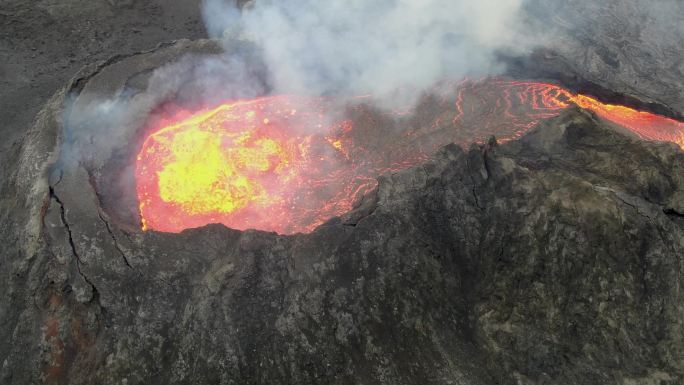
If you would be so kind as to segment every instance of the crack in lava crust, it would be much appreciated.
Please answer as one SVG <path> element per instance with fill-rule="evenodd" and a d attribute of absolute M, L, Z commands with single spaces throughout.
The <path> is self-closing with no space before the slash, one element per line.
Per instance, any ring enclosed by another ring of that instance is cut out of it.
<path fill-rule="evenodd" d="M 409 167 L 424 161 L 441 146 L 454 142 L 464 145 L 494 135 L 501 141 L 517 138 L 544 119 L 556 116 L 573 103 L 625 128 L 643 139 L 675 142 L 684 148 L 684 124 L 671 119 L 621 106 L 606 104 L 585 95 L 577 95 L 551 84 L 491 78 L 476 82 L 445 83 L 423 99 L 410 114 L 405 108 L 390 112 L 381 111 L 366 104 L 357 104 L 347 108 L 344 119 L 334 120 L 334 100 L 291 96 L 275 96 L 225 103 L 213 108 L 195 112 L 183 111 L 151 128 L 137 157 L 136 166 L 136 187 L 143 230 L 175 232 L 212 223 L 220 223 L 239 230 L 250 228 L 287 234 L 311 231 L 326 220 L 349 211 L 356 200 L 376 186 L 379 175 Z"/>

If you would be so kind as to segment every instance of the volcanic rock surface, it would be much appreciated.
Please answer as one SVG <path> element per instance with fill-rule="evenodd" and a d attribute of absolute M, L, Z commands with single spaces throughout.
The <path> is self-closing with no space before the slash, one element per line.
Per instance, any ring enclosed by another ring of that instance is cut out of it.
<path fill-rule="evenodd" d="M 200 0 L 47 0 L 37 1 L 7 0 L 0 3 L 0 110 L 2 114 L 0 153 L 0 161 L 6 164 L 21 145 L 22 140 L 36 115 L 55 92 L 62 87 L 83 66 L 105 60 L 118 55 L 129 55 L 134 52 L 153 49 L 157 44 L 180 38 L 201 38 L 206 36 L 200 13 Z M 11 173 L 12 167 L 3 167 L 0 171 L 0 179 L 5 180 Z"/>
<path fill-rule="evenodd" d="M 11 221 L 2 227 L 3 252 L 0 309 L 0 378 L 2 383 L 95 384 L 320 384 L 678 384 L 684 381 L 684 295 L 682 291 L 684 243 L 684 153 L 674 144 L 644 142 L 624 135 L 586 111 L 573 108 L 531 130 L 524 138 L 500 145 L 493 139 L 465 150 L 455 144 L 444 147 L 424 164 L 380 178 L 377 190 L 366 196 L 351 213 L 331 220 L 312 233 L 286 236 L 256 231 L 235 231 L 216 224 L 175 234 L 147 232 L 117 222 L 101 203 L 101 192 L 95 187 L 112 153 L 72 157 L 71 149 L 99 138 L 71 138 L 66 127 L 78 126 L 64 105 L 78 106 L 92 96 L 118 92 L 120 82 L 144 89 L 152 69 L 190 53 L 210 55 L 218 50 L 211 41 L 183 42 L 86 70 L 46 104 L 26 138 L 14 178 L 3 186 L 4 209 Z M 148 100 L 138 112 L 143 116 L 155 104 Z M 145 97 L 134 92 L 125 97 Z"/>

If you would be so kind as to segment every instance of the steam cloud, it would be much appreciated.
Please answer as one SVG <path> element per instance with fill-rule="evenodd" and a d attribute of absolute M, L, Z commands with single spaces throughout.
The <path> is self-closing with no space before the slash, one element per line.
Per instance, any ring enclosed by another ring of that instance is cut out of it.
<path fill-rule="evenodd" d="M 74 165 L 84 161 L 91 169 L 102 170 L 111 158 L 120 162 L 120 173 L 103 188 L 115 203 L 116 209 L 137 213 L 133 165 L 127 152 L 139 141 L 139 129 L 158 106 L 170 101 L 189 110 L 215 105 L 221 101 L 255 97 L 266 94 L 331 95 L 343 96 L 373 94 L 375 103 L 388 107 L 407 106 L 420 96 L 421 91 L 441 78 L 455 79 L 496 73 L 502 69 L 495 59 L 495 53 L 512 47 L 525 48 L 517 37 L 520 33 L 522 0 L 379 0 L 375 1 L 355 0 L 290 0 L 286 1 L 260 0 L 239 8 L 233 0 L 205 0 L 202 5 L 206 28 L 210 37 L 223 39 L 225 54 L 204 56 L 190 55 L 153 71 L 142 91 L 120 90 L 114 95 L 74 96 L 68 103 L 66 132 L 61 161 Z"/>
<path fill-rule="evenodd" d="M 610 76 L 609 66 L 629 64 L 634 56 L 629 49 L 617 49 L 613 52 L 592 52 L 591 36 L 576 34 L 586 30 L 595 31 L 599 39 L 623 39 L 625 34 L 646 42 L 645 46 L 657 47 L 664 52 L 679 49 L 681 38 L 663 42 L 665 32 L 684 35 L 684 24 L 678 22 L 684 6 L 680 0 L 663 0 L 643 8 L 636 2 L 579 0 L 582 6 L 561 1 L 525 0 L 255 0 L 240 8 L 233 0 L 204 0 L 201 8 L 209 37 L 222 39 L 225 52 L 208 55 L 189 54 L 150 73 L 144 81 L 134 79 L 122 89 L 106 95 L 80 94 L 68 98 L 60 167 L 67 169 L 82 163 L 95 171 L 94 177 L 107 183 L 102 189 L 121 217 L 137 215 L 134 174 L 130 151 L 135 148 L 146 120 L 155 116 L 158 107 L 170 102 L 189 110 L 213 106 L 222 101 L 255 97 L 267 94 L 330 95 L 341 96 L 373 94 L 372 101 L 384 107 L 408 107 L 427 88 L 444 79 L 454 80 L 502 73 L 505 67 L 496 60 L 501 52 L 510 57 L 523 56 L 537 45 L 558 48 L 570 54 L 581 53 L 579 60 L 592 60 L 589 66 L 604 76 Z M 674 55 L 667 68 L 684 69 Z M 117 169 L 119 175 L 100 178 L 99 173 Z M 661 60 L 648 55 L 638 55 L 640 60 Z"/>
<path fill-rule="evenodd" d="M 206 0 L 203 5 L 203 14 L 210 37 L 232 39 L 237 37 L 254 41 L 263 51 L 263 57 L 272 78 L 274 92 L 315 95 L 372 93 L 376 96 L 385 96 L 399 87 L 422 89 L 445 77 L 454 78 L 491 74 L 501 70 L 494 57 L 498 50 L 524 49 L 520 39 L 521 12 L 523 0 L 382 0 L 375 1 L 355 0 L 291 0 L 287 1 L 261 0 L 248 4 L 241 12 L 230 0 Z"/>
<path fill-rule="evenodd" d="M 137 132 L 121 128 L 139 126 L 156 106 L 170 100 L 189 109 L 207 107 L 226 100 L 255 97 L 263 94 L 340 95 L 374 94 L 374 102 L 393 107 L 406 106 L 440 78 L 454 79 L 496 73 L 504 68 L 495 60 L 495 54 L 503 50 L 524 49 L 530 46 L 521 44 L 523 0 L 376 0 L 333 0 L 325 1 L 303 0 L 260 0 L 239 8 L 233 0 L 204 0 L 202 8 L 208 35 L 223 40 L 226 53 L 222 55 L 199 56 L 191 55 L 154 71 L 143 94 L 126 95 L 127 90 L 111 99 L 92 99 L 70 104 L 65 152 L 68 156 L 97 162 L 110 156 L 113 150 L 134 141 Z M 257 49 L 235 49 L 243 44 Z"/>

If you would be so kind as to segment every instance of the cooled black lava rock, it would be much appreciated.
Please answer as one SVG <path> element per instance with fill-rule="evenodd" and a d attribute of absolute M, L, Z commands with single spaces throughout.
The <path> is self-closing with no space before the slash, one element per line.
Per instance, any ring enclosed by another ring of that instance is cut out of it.
<path fill-rule="evenodd" d="M 495 140 L 464 150 L 455 145 L 445 147 L 427 163 L 380 179 L 379 187 L 353 211 L 307 234 L 286 236 L 256 231 L 235 231 L 216 224 L 175 234 L 141 232 L 118 224 L 101 206 L 99 193 L 93 186 L 106 164 L 64 155 L 71 144 L 63 128 L 72 118 L 61 110 L 67 94 L 77 99 L 117 90 L 119 84 L 141 82 L 150 69 L 177 58 L 189 50 L 213 52 L 211 42 L 181 43 L 102 67 L 57 94 L 41 113 L 25 141 L 13 180 L 3 187 L 3 216 L 9 220 L 2 227 L 3 250 L 0 307 L 0 377 L 2 384 L 323 384 L 678 384 L 684 382 L 684 263 L 684 153 L 674 145 L 642 142 L 623 135 L 589 113 L 573 108 L 537 127 L 518 141 L 497 145 Z"/>

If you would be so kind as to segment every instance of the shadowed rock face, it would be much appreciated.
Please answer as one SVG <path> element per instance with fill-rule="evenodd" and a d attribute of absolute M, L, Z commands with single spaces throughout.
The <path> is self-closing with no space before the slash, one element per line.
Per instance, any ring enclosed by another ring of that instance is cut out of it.
<path fill-rule="evenodd" d="M 495 141 L 463 150 L 455 145 L 446 146 L 425 164 L 380 179 L 378 190 L 364 198 L 355 210 L 305 235 L 285 236 L 255 231 L 238 232 L 216 224 L 175 234 L 138 231 L 117 225 L 102 208 L 91 180 L 102 169 L 65 157 L 62 107 L 66 93 L 86 94 L 88 90 L 140 75 L 187 52 L 210 53 L 216 49 L 210 42 L 181 43 L 106 66 L 78 79 L 50 101 L 27 136 L 13 181 L 2 188 L 14 198 L 3 201 L 3 214 L 13 221 L 2 227 L 3 251 L 0 309 L 1 382 L 9 384 L 251 384 L 349 384 L 677 384 L 684 381 L 684 295 L 682 290 L 684 243 L 684 153 L 674 145 L 642 142 L 622 135 L 587 112 L 572 109 L 540 125 L 519 140 L 498 146 Z"/>

